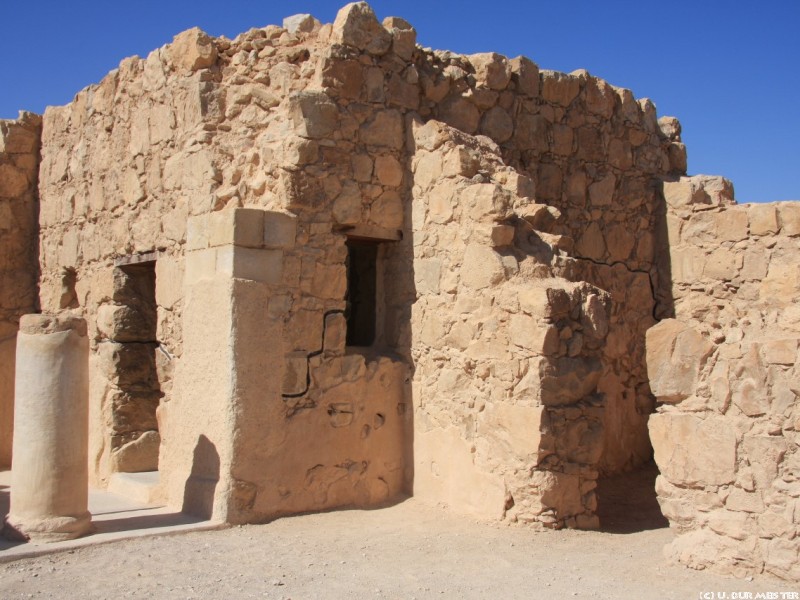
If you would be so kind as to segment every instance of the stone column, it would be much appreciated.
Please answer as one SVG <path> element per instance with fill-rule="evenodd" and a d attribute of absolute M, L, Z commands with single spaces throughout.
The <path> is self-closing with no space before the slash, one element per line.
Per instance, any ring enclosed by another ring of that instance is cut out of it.
<path fill-rule="evenodd" d="M 10 508 L 6 523 L 6 536 L 28 539 L 34 542 L 54 542 L 79 537 L 91 529 L 91 517 L 88 508 L 88 342 L 86 322 L 80 318 L 38 315 L 22 316 L 17 342 L 15 389 L 15 411 Z"/>

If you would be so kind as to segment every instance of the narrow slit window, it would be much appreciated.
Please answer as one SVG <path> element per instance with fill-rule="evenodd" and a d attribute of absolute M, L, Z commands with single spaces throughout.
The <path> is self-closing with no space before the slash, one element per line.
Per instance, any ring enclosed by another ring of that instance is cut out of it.
<path fill-rule="evenodd" d="M 374 345 L 376 334 L 377 267 L 378 244 L 357 240 L 347 240 L 347 308 L 346 312 L 347 320 L 347 328 L 346 345 L 351 346 L 365 347 Z"/>

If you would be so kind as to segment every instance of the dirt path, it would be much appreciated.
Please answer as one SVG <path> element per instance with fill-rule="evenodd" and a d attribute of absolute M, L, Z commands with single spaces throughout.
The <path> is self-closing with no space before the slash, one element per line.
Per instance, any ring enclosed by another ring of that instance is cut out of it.
<path fill-rule="evenodd" d="M 0 598 L 10 598 L 338 598 L 578 598 L 697 599 L 705 592 L 765 592 L 798 591 L 799 586 L 767 578 L 743 581 L 666 565 L 660 550 L 672 535 L 667 528 L 623 534 L 573 531 L 533 532 L 519 527 L 485 524 L 453 516 L 437 508 L 427 507 L 412 499 L 387 509 L 369 511 L 343 511 L 282 519 L 270 524 L 121 542 L 0 565 Z"/>

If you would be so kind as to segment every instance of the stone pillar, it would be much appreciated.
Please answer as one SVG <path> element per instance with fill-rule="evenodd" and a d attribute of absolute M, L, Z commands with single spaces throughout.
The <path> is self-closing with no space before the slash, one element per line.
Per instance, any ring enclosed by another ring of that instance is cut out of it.
<path fill-rule="evenodd" d="M 91 529 L 91 516 L 88 510 L 88 341 L 85 321 L 79 318 L 38 315 L 22 316 L 17 341 L 14 430 L 10 510 L 6 523 L 6 533 L 9 537 L 29 539 L 34 542 L 51 542 L 77 538 Z"/>

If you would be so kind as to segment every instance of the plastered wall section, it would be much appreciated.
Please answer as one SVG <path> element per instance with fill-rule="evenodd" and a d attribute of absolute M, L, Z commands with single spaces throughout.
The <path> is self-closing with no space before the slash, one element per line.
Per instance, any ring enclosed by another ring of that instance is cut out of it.
<path fill-rule="evenodd" d="M 14 380 L 16 337 L 21 315 L 35 312 L 37 305 L 37 233 L 38 199 L 36 190 L 38 175 L 41 122 L 41 116 L 23 112 L 17 120 L 0 120 L 0 467 L 11 467 L 14 402 Z"/>
<path fill-rule="evenodd" d="M 800 467 L 798 448 L 800 425 L 798 346 L 800 342 L 800 280 L 795 257 L 800 247 L 800 204 L 795 202 L 735 205 L 731 183 L 721 178 L 698 176 L 665 183 L 675 318 L 662 321 L 647 332 L 647 356 L 651 387 L 661 403 L 657 414 L 651 418 L 650 433 L 661 474 L 656 485 L 662 511 L 679 534 L 668 550 L 672 557 L 697 568 L 713 568 L 738 575 L 765 572 L 791 580 L 798 580 Z"/>
<path fill-rule="evenodd" d="M 342 314 L 319 315 L 325 329 L 311 349 L 295 348 L 284 308 L 285 297 L 294 291 L 284 283 L 285 262 L 294 249 L 295 221 L 285 214 L 244 207 L 189 219 L 189 249 L 186 260 L 184 328 L 187 340 L 186 353 L 176 374 L 176 399 L 167 414 L 161 460 L 170 503 L 189 511 L 233 522 L 252 522 L 288 514 L 344 506 L 371 506 L 392 499 L 405 488 L 404 457 L 404 365 L 394 358 L 345 352 Z M 189 446 L 196 447 L 192 456 L 185 453 Z"/>

